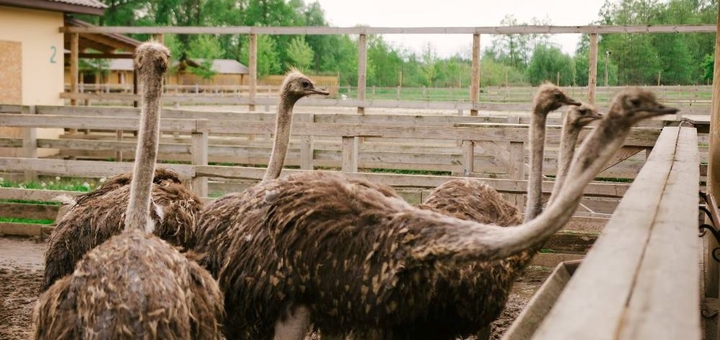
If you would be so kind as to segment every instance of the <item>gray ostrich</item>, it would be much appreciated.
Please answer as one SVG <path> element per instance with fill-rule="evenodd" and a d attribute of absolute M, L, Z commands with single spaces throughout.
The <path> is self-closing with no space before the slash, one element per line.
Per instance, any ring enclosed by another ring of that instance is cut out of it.
<path fill-rule="evenodd" d="M 77 264 L 73 273 L 57 281 L 39 297 L 33 315 L 34 339 L 220 339 L 223 310 L 222 294 L 217 284 L 207 271 L 181 254 L 171 245 L 151 234 L 155 221 L 148 215 L 152 205 L 153 177 L 159 139 L 160 98 L 162 91 L 162 77 L 167 68 L 169 52 L 162 44 L 148 41 L 137 48 L 135 59 L 136 68 L 143 84 L 141 123 L 127 211 L 122 215 L 125 230 L 86 253 Z"/>
<path fill-rule="evenodd" d="M 622 145 L 633 124 L 650 117 L 678 111 L 659 104 L 652 93 L 639 89 L 629 89 L 618 94 L 610 112 L 583 144 L 569 171 L 566 182 L 558 199 L 533 221 L 511 228 L 462 220 L 409 205 L 390 188 L 370 182 L 327 172 L 307 172 L 261 183 L 240 194 L 224 197 L 221 204 L 208 206 L 202 213 L 208 219 L 201 219 L 199 243 L 216 263 L 213 271 L 225 293 L 226 335 L 234 339 L 266 339 L 275 336 L 291 339 L 302 339 L 310 322 L 314 322 L 325 335 L 335 336 L 352 333 L 360 338 L 373 337 L 393 337 L 393 329 L 418 318 L 430 308 L 440 278 L 468 263 L 502 260 L 542 244 L 569 220 L 578 204 L 585 187 Z"/>

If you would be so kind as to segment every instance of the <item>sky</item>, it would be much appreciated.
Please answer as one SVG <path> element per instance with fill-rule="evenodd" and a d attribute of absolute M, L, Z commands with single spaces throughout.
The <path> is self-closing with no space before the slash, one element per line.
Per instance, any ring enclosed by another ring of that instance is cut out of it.
<path fill-rule="evenodd" d="M 511 14 L 521 23 L 525 22 L 529 23 L 533 17 L 540 19 L 549 18 L 551 25 L 587 25 L 598 19 L 598 12 L 606 0 L 445 0 L 441 1 L 415 0 L 315 0 L 321 5 L 331 26 L 346 27 L 361 25 L 385 27 L 456 27 L 479 26 L 498 26 L 506 14 Z M 447 57 L 459 52 L 469 54 L 472 44 L 472 35 L 407 35 L 384 35 L 386 41 L 402 45 L 419 53 L 429 43 L 435 48 L 441 57 Z M 557 43 L 565 53 L 573 55 L 580 36 L 576 34 L 558 34 L 551 37 L 551 41 Z M 481 50 L 491 45 L 491 36 L 481 36 Z"/>

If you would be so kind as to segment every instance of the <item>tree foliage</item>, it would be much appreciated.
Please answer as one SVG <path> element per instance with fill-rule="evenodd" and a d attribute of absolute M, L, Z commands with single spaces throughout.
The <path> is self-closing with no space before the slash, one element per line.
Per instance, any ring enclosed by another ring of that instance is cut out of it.
<path fill-rule="evenodd" d="M 303 0 L 101 0 L 108 6 L 103 17 L 79 16 L 84 20 L 101 25 L 132 26 L 330 26 L 320 3 L 315 1 L 307 3 Z M 597 84 L 603 86 L 606 61 L 610 85 L 649 84 L 703 84 L 711 81 L 715 39 L 713 34 L 604 34 L 599 37 Z M 588 80 L 589 49 L 587 36 L 582 37 L 573 57 L 564 54 L 550 42 L 548 34 L 513 35 L 493 35 L 491 45 L 483 51 L 481 62 L 481 86 L 535 84 L 546 79 L 555 82 L 559 71 L 561 85 L 586 85 Z M 464 87 L 469 86 L 471 75 L 471 58 L 468 52 L 442 57 L 431 44 L 416 52 L 389 43 L 381 36 L 368 36 L 367 86 L 441 86 Z M 341 85 L 357 85 L 358 52 L 356 36 L 336 35 L 291 36 L 287 35 L 257 35 L 258 75 L 282 74 L 292 65 L 312 74 L 338 75 Z M 718 0 L 606 0 L 595 21 L 587 24 L 621 25 L 647 25 L 714 24 L 716 19 Z M 210 60 L 214 58 L 234 59 L 249 64 L 249 40 L 247 35 L 178 35 L 166 34 L 165 41 L 177 61 L 190 57 Z M 502 21 L 502 25 L 550 25 L 549 18 L 534 18 L 528 22 L 521 22 L 509 13 Z M 211 77 L 210 68 L 200 67 L 191 71 L 204 77 Z M 134 38 L 145 41 L 150 36 L 135 34 Z M 613 52 L 606 59 L 605 51 Z"/>

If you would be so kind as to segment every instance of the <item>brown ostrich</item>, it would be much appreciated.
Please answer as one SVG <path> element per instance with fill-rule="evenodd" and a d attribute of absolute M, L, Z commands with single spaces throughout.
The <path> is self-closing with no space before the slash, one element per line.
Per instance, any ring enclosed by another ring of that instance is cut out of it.
<path fill-rule="evenodd" d="M 220 339 L 223 310 L 222 295 L 217 284 L 209 273 L 177 251 L 172 245 L 149 233 L 154 227 L 154 220 L 150 218 L 152 184 L 159 139 L 159 112 L 162 89 L 162 76 L 167 68 L 169 51 L 159 43 L 149 42 L 138 46 L 135 58 L 136 68 L 143 85 L 143 108 L 129 201 L 126 212 L 120 217 L 124 219 L 124 231 L 91 250 L 79 261 L 72 274 L 59 280 L 40 296 L 33 315 L 35 339 Z"/>
<path fill-rule="evenodd" d="M 77 196 L 72 200 L 64 199 L 63 204 L 71 208 L 63 210 L 63 216 L 59 217 L 56 229 L 50 236 L 45 257 L 44 282 L 40 290 L 45 291 L 57 280 L 72 273 L 77 262 L 89 251 L 123 230 L 124 224 L 124 212 L 128 205 L 130 196 L 132 173 L 126 173 L 111 177 L 99 188 L 91 192 Z M 156 168 L 154 172 L 152 191 L 152 212 L 151 217 L 154 223 L 153 233 L 164 240 L 183 249 L 192 249 L 196 240 L 195 226 L 197 217 L 203 207 L 202 201 L 188 188 L 188 184 L 173 170 L 164 168 Z"/>
<path fill-rule="evenodd" d="M 293 107 L 298 100 L 306 96 L 314 94 L 329 95 L 329 92 L 316 88 L 314 84 L 311 80 L 296 69 L 292 69 L 286 76 L 282 84 L 276 118 L 275 132 L 271 154 L 267 169 L 262 181 L 274 179 L 280 176 L 284 163 L 288 148 L 290 135 L 291 131 Z"/>
<path fill-rule="evenodd" d="M 556 172 L 556 177 L 548 204 L 550 204 L 559 193 L 569 170 L 575 151 L 576 146 L 580 133 L 584 127 L 593 122 L 602 118 L 602 114 L 598 112 L 597 108 L 593 104 L 583 103 L 581 106 L 571 107 L 567 110 L 562 129 L 560 145 L 560 153 L 558 159 L 558 164 Z"/>
<path fill-rule="evenodd" d="M 474 263 L 459 267 L 456 271 L 451 271 L 439 279 L 436 286 L 435 301 L 424 315 L 413 322 L 395 327 L 393 333 L 396 337 L 412 339 L 454 339 L 458 336 L 467 336 L 480 333 L 481 329 L 497 318 L 503 310 L 513 283 L 530 262 L 542 244 L 499 261 Z M 420 207 L 461 219 L 506 227 L 518 225 L 522 222 L 519 210 L 496 191 L 478 179 L 466 178 L 447 182 L 437 188 Z M 581 128 L 601 117 L 591 105 L 583 104 L 579 106 L 570 105 L 563 127 L 559 158 L 560 172 L 567 172 L 573 157 L 574 149 Z M 531 155 L 531 162 L 538 158 L 542 159 L 542 150 Z M 528 195 L 542 195 L 541 191 L 528 193 Z M 541 173 L 532 172 L 530 176 L 542 176 Z"/>
<path fill-rule="evenodd" d="M 509 228 L 463 220 L 411 206 L 387 187 L 335 173 L 306 172 L 261 183 L 240 194 L 224 197 L 222 204 L 208 206 L 203 212 L 199 245 L 222 267 L 215 274 L 224 290 L 227 317 L 225 325 L 226 336 L 233 339 L 268 339 L 278 335 L 290 339 L 302 339 L 309 323 L 314 322 L 324 335 L 337 336 L 351 333 L 358 337 L 393 337 L 392 329 L 423 316 L 433 302 L 439 278 L 470 262 L 486 262 L 500 260 L 542 244 L 569 220 L 578 204 L 585 187 L 613 154 L 620 148 L 632 125 L 645 118 L 678 111 L 658 104 L 652 93 L 636 89 L 621 92 L 616 98 L 612 111 L 584 142 L 562 189 L 562 195 L 537 218 L 520 226 Z"/>
<path fill-rule="evenodd" d="M 281 173 L 288 148 L 291 130 L 293 109 L 297 101 L 304 97 L 315 94 L 328 95 L 330 93 L 322 89 L 316 88 L 312 80 L 293 68 L 286 76 L 280 87 L 280 93 L 272 152 L 262 182 L 278 178 Z M 206 206 L 212 209 L 232 209 L 232 206 L 228 206 L 223 202 L 242 194 L 236 193 L 230 193 Z M 223 225 L 214 221 L 218 216 L 203 213 L 199 216 L 197 227 L 202 228 L 208 226 Z M 215 261 L 215 257 L 211 256 L 200 260 L 202 264 L 215 275 L 220 267 L 220 263 Z M 214 247 L 208 243 L 198 244 L 197 252 L 215 255 L 208 251 L 206 247 Z M 210 235 L 221 232 L 198 229 L 198 235 L 203 234 Z M 224 242 L 219 239 L 213 239 L 212 242 Z M 207 223 L 208 218 L 214 222 Z"/>
<path fill-rule="evenodd" d="M 550 83 L 545 83 L 539 88 L 534 100 L 534 107 L 532 115 L 529 137 L 529 144 L 531 155 L 531 164 L 530 175 L 528 180 L 527 199 L 524 220 L 526 222 L 539 215 L 542 210 L 542 174 L 544 159 L 544 147 L 545 143 L 547 115 L 551 112 L 559 108 L 563 103 L 576 106 L 581 104 L 573 100 L 567 100 L 563 102 L 562 99 L 567 97 L 558 87 Z"/>

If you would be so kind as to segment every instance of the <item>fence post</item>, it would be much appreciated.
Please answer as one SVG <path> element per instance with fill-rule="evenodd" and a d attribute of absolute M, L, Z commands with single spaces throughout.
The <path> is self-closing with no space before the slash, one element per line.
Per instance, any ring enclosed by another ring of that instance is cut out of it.
<path fill-rule="evenodd" d="M 473 42 L 472 59 L 471 74 L 470 99 L 473 107 L 470 111 L 470 116 L 478 116 L 478 110 L 476 109 L 479 99 L 479 92 L 480 74 L 481 70 L 480 65 L 480 34 L 475 33 L 477 34 L 473 34 Z"/>
<path fill-rule="evenodd" d="M 524 153 L 525 143 L 523 142 L 510 142 L 510 162 L 508 171 L 511 179 L 519 180 L 523 180 L 525 175 Z M 521 195 L 517 194 L 519 195 L 515 195 L 515 200 L 514 204 L 522 210 L 519 211 L 524 211 L 524 207 L 525 205 Z"/>
<path fill-rule="evenodd" d="M 22 129 L 22 137 L 23 153 L 23 157 L 28 158 L 37 158 L 37 127 L 26 127 Z M 37 173 L 32 170 L 25 170 L 24 173 L 25 181 L 29 182 L 37 180 Z M 25 114 L 36 114 L 36 107 L 32 105 L 28 106 L 28 110 Z"/>
<path fill-rule="evenodd" d="M 358 70 L 357 99 L 360 101 L 365 101 L 366 97 L 366 74 L 367 52 L 367 34 L 360 34 L 358 44 Z M 360 106 L 357 109 L 358 114 L 364 114 L 365 112 L 364 107 Z"/>
<path fill-rule="evenodd" d="M 193 167 L 208 165 L 208 134 L 207 130 L 204 126 L 205 120 L 197 120 L 196 123 L 198 126 L 197 130 L 191 134 L 191 154 Z M 208 197 L 208 182 L 207 177 L 194 175 L 192 181 L 193 192 L 200 197 Z"/>
<path fill-rule="evenodd" d="M 250 34 L 249 68 L 250 75 L 249 80 L 249 98 L 250 100 L 249 111 L 255 111 L 255 102 L 257 90 L 257 34 Z"/>
<path fill-rule="evenodd" d="M 117 149 L 115 154 L 116 162 L 122 162 L 123 153 L 122 153 L 121 149 Z M 116 130 L 116 139 L 119 143 L 120 142 L 123 140 L 123 130 Z"/>
<path fill-rule="evenodd" d="M 300 168 L 303 170 L 313 170 L 313 160 L 314 156 L 313 143 L 314 139 L 312 135 L 301 135 L 300 154 Z M 314 122 L 314 113 L 310 113 L 306 115 L 298 115 L 297 117 L 299 122 L 312 123 Z"/>
<path fill-rule="evenodd" d="M 597 74 L 597 67 L 598 45 L 598 36 L 595 32 L 590 35 L 589 67 L 588 90 L 588 102 L 594 105 L 596 96 Z"/>
<path fill-rule="evenodd" d="M 474 170 L 474 142 L 470 140 L 462 140 L 462 150 L 463 176 L 469 176 Z"/>
<path fill-rule="evenodd" d="M 342 172 L 357 172 L 358 168 L 358 155 L 359 137 L 353 136 L 342 136 Z"/>

